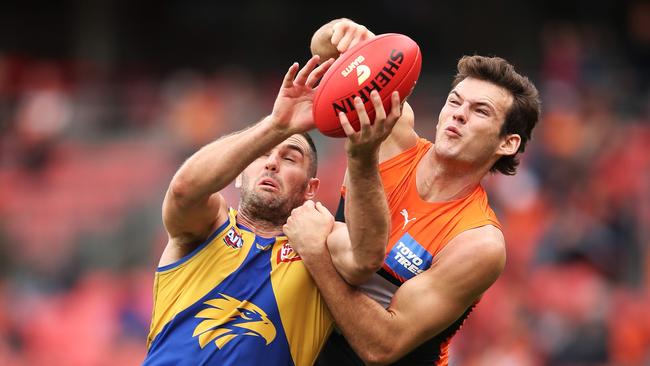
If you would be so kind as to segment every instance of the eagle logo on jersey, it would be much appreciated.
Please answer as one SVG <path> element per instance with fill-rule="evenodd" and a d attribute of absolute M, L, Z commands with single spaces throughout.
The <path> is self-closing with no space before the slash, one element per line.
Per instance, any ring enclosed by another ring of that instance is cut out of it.
<path fill-rule="evenodd" d="M 242 301 L 224 294 L 220 294 L 221 298 L 212 299 L 203 303 L 208 306 L 199 312 L 195 317 L 206 320 L 201 321 L 194 330 L 193 337 L 198 336 L 199 345 L 202 349 L 213 340 L 217 348 L 221 349 L 230 341 L 239 336 L 252 336 L 264 338 L 267 346 L 273 341 L 276 335 L 276 330 L 272 322 L 261 308 L 246 300 Z"/>

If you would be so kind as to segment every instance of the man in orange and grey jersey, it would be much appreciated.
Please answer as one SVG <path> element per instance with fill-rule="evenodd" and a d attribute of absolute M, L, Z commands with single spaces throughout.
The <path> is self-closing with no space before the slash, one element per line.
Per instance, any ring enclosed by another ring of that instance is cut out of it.
<path fill-rule="evenodd" d="M 294 210 L 284 230 L 313 277 L 335 320 L 339 331 L 332 335 L 317 361 L 317 365 L 393 364 L 398 365 L 448 365 L 448 343 L 484 293 L 497 279 L 505 266 L 505 243 L 500 224 L 488 203 L 487 195 L 480 182 L 490 171 L 514 175 L 518 162 L 516 155 L 523 151 L 539 118 L 540 104 L 537 90 L 529 80 L 517 73 L 509 63 L 498 57 L 467 56 L 459 60 L 458 71 L 437 122 L 434 143 L 419 137 L 414 130 L 414 114 L 408 103 L 404 104 L 401 117 L 379 150 L 379 169 L 390 211 L 391 225 L 385 260 L 380 270 L 367 282 L 357 287 L 349 286 L 332 265 L 326 243 L 313 241 L 313 231 L 324 231 L 317 223 L 327 221 L 331 214 L 314 210 L 304 206 Z M 312 38 L 312 52 L 329 56 L 344 52 L 358 42 L 373 36 L 366 28 L 346 19 L 331 21 L 317 31 Z M 348 210 L 351 176 L 344 184 L 338 220 L 350 222 L 365 214 L 363 210 L 354 212 Z"/>

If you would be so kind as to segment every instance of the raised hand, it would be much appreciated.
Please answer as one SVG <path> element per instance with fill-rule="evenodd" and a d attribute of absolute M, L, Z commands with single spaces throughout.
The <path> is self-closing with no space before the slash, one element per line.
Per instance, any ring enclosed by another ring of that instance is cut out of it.
<path fill-rule="evenodd" d="M 381 144 L 390 134 L 397 121 L 401 115 L 401 107 L 399 93 L 396 91 L 391 94 L 391 111 L 387 116 L 378 92 L 374 90 L 369 94 L 375 111 L 375 120 L 372 125 L 366 110 L 361 98 L 356 97 L 354 101 L 354 106 L 359 118 L 360 128 L 358 132 L 350 125 L 349 121 L 344 113 L 339 113 L 339 118 L 343 129 L 347 136 L 346 149 L 349 157 L 369 156 L 376 154 Z"/>
<path fill-rule="evenodd" d="M 375 35 L 364 26 L 356 23 L 348 19 L 344 19 L 334 24 L 331 40 L 332 45 L 335 46 L 339 53 L 343 53 L 354 46 L 358 43 L 367 40 Z"/>
<path fill-rule="evenodd" d="M 317 83 L 334 61 L 332 58 L 319 65 L 319 56 L 313 56 L 300 71 L 298 63 L 294 63 L 289 69 L 284 78 L 282 85 L 274 103 L 273 110 L 271 114 L 278 128 L 285 130 L 291 133 L 301 133 L 309 130 L 315 127 L 312 115 L 313 103 Z"/>
<path fill-rule="evenodd" d="M 358 43 L 374 36 L 375 35 L 364 26 L 356 23 L 349 19 L 343 18 L 339 18 L 331 21 L 324 25 L 315 32 L 310 43 L 310 49 L 313 55 L 319 55 L 322 59 L 337 58 L 340 54 L 345 52 Z"/>

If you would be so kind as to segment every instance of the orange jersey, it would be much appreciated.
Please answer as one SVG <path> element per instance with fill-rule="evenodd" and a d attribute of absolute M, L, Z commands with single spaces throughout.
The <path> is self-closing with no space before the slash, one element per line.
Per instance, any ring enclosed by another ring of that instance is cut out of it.
<path fill-rule="evenodd" d="M 428 202 L 423 200 L 418 193 L 416 183 L 416 172 L 418 164 L 433 145 L 430 141 L 420 138 L 415 146 L 380 164 L 379 168 L 387 199 L 391 217 L 391 226 L 389 239 L 386 250 L 387 254 L 382 268 L 366 283 L 359 287 L 368 295 L 386 307 L 390 304 L 392 297 L 402 283 L 428 269 L 431 265 L 434 257 L 455 237 L 464 231 L 486 225 L 493 225 L 501 230 L 501 226 L 489 205 L 485 190 L 479 185 L 465 198 L 444 202 Z M 448 351 L 450 340 L 475 306 L 471 306 L 462 316 L 446 329 L 411 352 L 393 365 L 431 365 L 444 366 L 448 365 Z M 342 354 L 341 348 L 350 346 L 335 346 L 333 342 L 329 342 L 325 350 L 329 354 Z M 356 357 L 356 362 L 340 359 L 335 363 L 340 366 L 359 363 Z M 337 220 L 343 220 L 341 205 L 337 214 Z M 345 186 L 341 191 L 345 195 Z"/>
<path fill-rule="evenodd" d="M 429 268 L 433 257 L 443 249 L 449 241 L 462 232 L 471 229 L 486 225 L 493 225 L 500 229 L 501 226 L 489 205 L 486 191 L 479 185 L 466 198 L 443 202 L 428 202 L 420 198 L 416 185 L 416 169 L 420 160 L 434 144 L 424 139 L 419 139 L 416 146 L 380 164 L 380 172 L 388 202 L 391 216 L 391 227 L 386 259 L 383 268 L 402 282 Z"/>

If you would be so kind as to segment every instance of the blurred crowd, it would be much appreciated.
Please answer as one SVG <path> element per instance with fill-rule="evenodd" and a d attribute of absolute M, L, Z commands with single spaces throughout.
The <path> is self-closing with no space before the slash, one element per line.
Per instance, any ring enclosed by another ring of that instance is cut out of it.
<path fill-rule="evenodd" d="M 102 65 L 80 60 L 58 61 L 35 59 L 20 54 L 0 54 L 0 365 L 133 365 L 142 362 L 151 312 L 153 274 L 166 239 L 159 213 L 166 186 L 179 165 L 197 148 L 219 136 L 252 124 L 270 111 L 283 71 L 260 79 L 241 69 L 229 67 L 210 72 L 181 69 L 160 76 L 143 69 L 113 71 Z M 650 365 L 650 87 L 650 6 L 641 4 L 630 20 L 625 38 L 604 27 L 549 22 L 540 33 L 540 70 L 529 70 L 541 91 L 545 112 L 515 177 L 491 176 L 484 182 L 504 229 L 509 252 L 506 272 L 481 300 L 452 345 L 452 365 Z M 419 133 L 428 138 L 433 137 L 435 106 L 442 103 L 452 70 L 424 70 L 431 74 L 423 76 L 412 99 Z M 324 137 L 313 132 L 319 152 L 320 201 L 335 210 L 345 163 L 341 140 Z M 225 195 L 236 206 L 237 192 L 230 186 Z"/>

